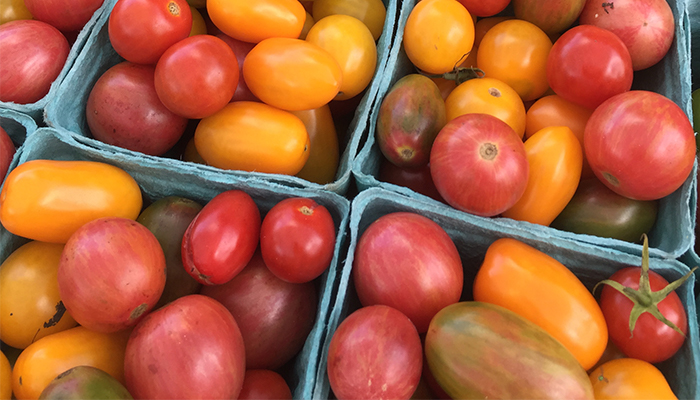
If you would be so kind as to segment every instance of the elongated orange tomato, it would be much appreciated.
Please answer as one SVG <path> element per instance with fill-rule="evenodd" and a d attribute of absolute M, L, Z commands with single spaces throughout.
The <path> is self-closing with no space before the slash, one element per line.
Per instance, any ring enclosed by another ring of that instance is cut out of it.
<path fill-rule="evenodd" d="M 239 40 L 251 43 L 257 43 L 267 38 L 275 37 L 298 38 L 303 28 L 306 16 L 306 12 L 302 4 L 297 0 L 206 0 L 206 9 L 209 16 L 214 25 L 227 35 Z"/>
<path fill-rule="evenodd" d="M 0 221 L 5 228 L 13 234 L 34 240 L 55 243 L 65 243 L 74 231 L 87 222 L 103 217 L 121 217 L 135 220 L 140 212 L 143 200 L 138 183 L 123 169 L 106 163 L 90 161 L 32 160 L 19 165 L 7 175 L 0 197 Z"/>
<path fill-rule="evenodd" d="M 124 362 L 125 352 L 130 330 L 126 330 L 109 334 L 93 332 L 81 326 L 47 336 L 33 343 L 20 354 L 14 366 L 12 373 L 12 388 L 17 400 L 30 399 L 37 399 L 45 387 L 59 374 L 75 366 L 86 365 L 98 368 L 106 372 L 124 384 Z"/>
<path fill-rule="evenodd" d="M 383 32 L 386 16 L 386 7 L 381 0 L 355 0 L 351 1 L 343 0 L 316 0 L 311 2 L 312 12 L 313 18 L 317 21 L 327 16 L 339 14 L 352 16 L 362 21 L 370 30 L 376 42 Z"/>
<path fill-rule="evenodd" d="M 543 328 L 566 347 L 586 370 L 594 366 L 605 350 L 608 338 L 608 332 L 604 317 L 600 308 L 594 297 L 578 278 L 568 268 L 552 257 L 518 240 L 510 238 L 501 238 L 492 243 L 487 250 L 484 260 L 476 276 L 473 287 L 474 300 L 500 305 L 518 314 Z"/>
<path fill-rule="evenodd" d="M 261 41 L 246 56 L 243 67 L 243 73 L 246 84 L 252 93 L 260 100 L 272 106 L 286 110 L 306 110 L 320 107 L 334 99 L 341 87 L 343 78 L 341 67 L 332 55 L 322 48 L 311 42 L 299 39 L 279 38 L 272 38 Z"/>
<path fill-rule="evenodd" d="M 299 171 L 295 176 L 320 184 L 326 184 L 334 180 L 339 163 L 339 147 L 337 133 L 332 114 L 328 105 L 315 109 L 290 112 L 301 119 L 305 126 L 310 139 L 310 146 L 309 157 L 301 171 Z"/>
<path fill-rule="evenodd" d="M 561 213 L 575 193 L 581 177 L 583 153 L 580 143 L 569 127 L 558 126 L 544 128 L 525 141 L 525 146 L 528 162 L 530 167 L 527 186 L 524 194 L 514 206 L 504 212 L 501 216 L 547 226 Z"/>
<path fill-rule="evenodd" d="M 215 114 L 200 120 L 195 131 L 194 139 L 197 152 L 208 164 L 217 168 L 294 175 L 300 171 L 309 157 L 310 139 L 303 122 L 296 116 L 289 112 L 258 102 L 239 101 L 230 103 Z"/>
<path fill-rule="evenodd" d="M 634 400 L 645 399 L 668 400 L 677 399 L 662 372 L 652 364 L 641 360 L 630 358 L 621 358 L 606 362 L 591 372 L 589 376 L 596 400 Z"/>

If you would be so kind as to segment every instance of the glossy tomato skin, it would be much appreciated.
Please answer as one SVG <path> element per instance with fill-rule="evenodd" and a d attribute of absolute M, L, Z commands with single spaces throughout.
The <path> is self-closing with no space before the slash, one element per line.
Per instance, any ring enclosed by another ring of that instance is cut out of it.
<path fill-rule="evenodd" d="M 545 3 L 534 0 L 512 0 L 514 14 L 516 18 L 531 22 L 539 27 L 549 35 L 555 35 L 567 29 L 574 24 L 581 13 L 586 0 L 564 0 L 555 2 Z"/>
<path fill-rule="evenodd" d="M 600 305 L 610 332 L 610 338 L 616 346 L 628 356 L 652 363 L 662 362 L 670 358 L 678 351 L 685 341 L 685 337 L 662 322 L 649 313 L 643 313 L 637 320 L 634 331 L 630 334 L 629 324 L 630 314 L 633 304 L 628 298 L 608 285 L 604 285 L 600 297 Z M 658 303 L 659 310 L 667 319 L 675 324 L 685 335 L 688 331 L 687 314 L 677 293 L 673 290 L 665 299 Z M 639 288 L 640 267 L 627 267 L 616 272 L 609 278 L 635 290 Z M 649 270 L 649 280 L 652 291 L 659 291 L 668 285 L 668 281 L 656 272 Z"/>
<path fill-rule="evenodd" d="M 194 279 L 205 285 L 222 284 L 230 280 L 243 269 L 252 257 L 258 245 L 260 234 L 261 216 L 257 205 L 249 195 L 241 190 L 232 189 L 218 194 L 208 202 L 192 221 L 185 232 L 182 243 L 182 249 L 183 265 Z"/>
<path fill-rule="evenodd" d="M 511 1 L 507 0 L 494 0 L 490 1 L 472 0 L 458 0 L 471 14 L 480 17 L 490 17 L 495 15 L 499 13 L 505 9 Z"/>
<path fill-rule="evenodd" d="M 269 210 L 263 220 L 260 232 L 260 247 L 262 256 L 271 272 L 283 280 L 294 283 L 301 283 L 308 282 L 318 277 L 329 267 L 334 254 L 336 233 L 333 219 L 327 208 L 310 198 L 295 197 L 281 200 Z"/>
<path fill-rule="evenodd" d="M 568 268 L 553 258 L 521 241 L 510 238 L 500 238 L 491 244 L 474 281 L 474 300 L 498 305 L 506 308 L 538 325 L 560 342 L 571 352 L 585 370 L 595 365 L 605 350 L 608 339 L 608 331 L 603 313 L 592 294 Z"/>
<path fill-rule="evenodd" d="M 11 367 L 8 357 L 4 353 L 0 353 L 0 399 L 5 400 L 11 400 L 12 396 L 12 365 Z"/>
<path fill-rule="evenodd" d="M 593 110 L 604 101 L 613 96 L 630 90 L 633 78 L 632 60 L 625 45 L 614 33 L 592 25 L 579 25 L 564 32 L 555 42 L 548 57 L 546 69 L 547 79 L 550 86 L 555 93 L 567 100 Z"/>
<path fill-rule="evenodd" d="M 80 31 L 87 23 L 98 8 L 103 4 L 104 0 L 85 0 L 75 1 L 53 0 L 25 0 L 24 2 L 26 7 L 34 19 L 45 22 L 64 32 Z"/>
<path fill-rule="evenodd" d="M 304 8 L 298 0 L 260 0 L 251 2 L 246 0 L 212 0 L 207 2 L 206 9 L 213 23 L 224 33 L 236 39 L 252 43 L 258 43 L 265 39 L 274 37 L 293 38 L 298 38 L 303 27 L 306 13 Z"/>
<path fill-rule="evenodd" d="M 243 76 L 243 66 L 245 58 L 250 51 L 255 45 L 254 43 L 250 43 L 235 39 L 219 31 L 215 36 L 225 42 L 233 51 L 236 57 L 239 72 L 238 77 L 239 77 L 234 94 L 230 101 L 260 101 L 250 91 Z"/>
<path fill-rule="evenodd" d="M 126 60 L 139 64 L 155 64 L 163 53 L 172 45 L 188 37 L 192 27 L 192 15 L 188 3 L 184 0 L 118 0 L 111 11 L 108 22 L 108 33 L 110 41 L 116 52 Z"/>
<path fill-rule="evenodd" d="M 0 128 L 0 182 L 4 181 L 4 179 L 7 174 L 8 170 L 16 151 L 15 145 L 7 132 L 1 126 Z"/>
<path fill-rule="evenodd" d="M 372 34 L 375 41 L 377 41 L 383 32 L 386 16 L 386 7 L 382 0 L 358 0 L 350 2 L 342 0 L 315 0 L 311 2 L 310 11 L 315 21 L 318 21 L 326 16 L 338 14 L 348 15 L 356 18 L 360 20 L 368 27 Z"/>
<path fill-rule="evenodd" d="M 52 83 L 56 80 L 62 70 L 69 55 L 70 47 L 68 40 L 59 30 L 47 23 L 35 20 L 16 20 L 0 25 L 0 54 L 3 54 L 3 60 L 0 64 L 0 101 L 22 104 L 34 103 L 41 99 L 48 94 Z"/>
<path fill-rule="evenodd" d="M 374 305 L 360 308 L 351 314 L 341 323 L 333 334 L 328 350 L 327 372 L 331 388 L 338 399 L 409 398 L 417 388 L 421 375 L 423 357 L 421 341 L 415 327 L 407 317 L 399 311 L 391 307 L 383 305 Z"/>
<path fill-rule="evenodd" d="M 25 20 L 33 18 L 26 6 L 24 0 L 11 0 L 0 3 L 0 25 L 4 24 L 11 21 L 18 20 Z"/>
<path fill-rule="evenodd" d="M 611 98 L 595 110 L 589 120 L 584 133 L 584 144 L 586 156 L 595 175 L 612 190 L 621 195 L 638 200 L 655 200 L 667 196 L 680 187 L 690 174 L 695 160 L 696 147 L 693 127 L 683 110 L 665 96 L 649 91 L 631 91 Z"/>
<path fill-rule="evenodd" d="M 677 399 L 662 372 L 652 364 L 645 361 L 632 358 L 621 358 L 604 363 L 589 374 L 590 380 L 594 390 L 595 399 L 600 400 L 627 399 L 631 400 L 647 398 L 663 400 L 673 400 Z"/>
<path fill-rule="evenodd" d="M 272 370 L 262 369 L 249 369 L 246 370 L 242 388 L 238 398 L 239 400 L 256 399 L 260 400 L 264 399 L 275 400 L 292 400 L 292 395 L 291 390 L 282 376 L 278 373 Z"/>
<path fill-rule="evenodd" d="M 223 40 L 211 35 L 196 35 L 180 41 L 167 49 L 159 59 L 155 68 L 155 89 L 158 97 L 169 110 L 178 115 L 190 119 L 200 119 L 211 115 L 229 103 L 235 92 L 239 78 L 239 69 L 236 56 L 232 50 Z"/>
<path fill-rule="evenodd" d="M 340 152 L 338 140 L 339 140 L 332 113 L 328 104 L 318 108 L 309 110 L 290 111 L 303 122 L 309 137 L 309 156 L 303 167 L 295 176 L 323 185 L 332 182 L 335 178 L 339 164 Z"/>

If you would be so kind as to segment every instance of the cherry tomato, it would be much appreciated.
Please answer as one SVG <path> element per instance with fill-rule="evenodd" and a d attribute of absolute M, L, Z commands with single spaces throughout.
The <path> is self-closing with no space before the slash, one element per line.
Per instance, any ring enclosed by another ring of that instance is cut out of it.
<path fill-rule="evenodd" d="M 381 0 L 355 0 L 351 1 L 343 0 L 316 0 L 312 2 L 312 13 L 314 20 L 318 21 L 323 18 L 330 15 L 340 14 L 352 16 L 362 21 L 369 29 L 375 41 L 377 41 L 383 32 L 386 16 L 386 7 Z"/>
<path fill-rule="evenodd" d="M 243 74 L 243 67 L 245 58 L 252 48 L 255 47 L 255 44 L 241 41 L 233 38 L 219 31 L 215 36 L 223 40 L 233 51 L 235 53 L 239 69 L 239 77 L 237 86 L 231 101 L 261 101 L 251 93 L 245 81 Z"/>
<path fill-rule="evenodd" d="M 301 32 L 299 36 L 299 39 L 305 40 L 309 31 L 314 24 L 315 24 L 315 20 L 314 20 L 312 15 L 307 11 L 306 12 L 306 18 Z"/>
<path fill-rule="evenodd" d="M 200 11 L 194 7 L 190 5 L 190 10 L 192 14 L 192 26 L 189 37 L 190 36 L 207 34 L 206 22 L 203 17 Z"/>
<path fill-rule="evenodd" d="M 26 19 L 31 19 L 33 18 L 31 14 L 24 3 L 24 0 L 4 0 L 0 2 L 0 25 L 10 21 Z"/>
<path fill-rule="evenodd" d="M 297 0 L 207 0 L 206 5 L 207 11 L 213 23 L 224 33 L 236 39 L 252 43 L 257 43 L 265 39 L 274 37 L 287 38 L 298 38 L 303 28 L 306 12 L 302 4 Z"/>
<path fill-rule="evenodd" d="M 468 9 L 471 14 L 480 17 L 490 17 L 499 13 L 503 11 L 507 7 L 511 0 L 491 0 L 487 1 L 479 0 L 457 0 Z"/>
<path fill-rule="evenodd" d="M 25 5 L 34 19 L 48 23 L 63 32 L 79 32 L 87 23 L 104 2 L 104 0 L 79 0 L 75 1 L 53 0 L 49 1 L 45 0 L 24 0 Z"/>
<path fill-rule="evenodd" d="M 552 47 L 552 43 L 547 34 L 534 24 L 523 20 L 512 19 L 498 23 L 487 31 L 480 43 L 477 55 L 477 66 L 489 77 L 499 79 L 513 88 L 521 97 L 525 101 L 535 100 L 543 95 L 548 89 L 546 66 L 549 53 Z"/>
<path fill-rule="evenodd" d="M 463 5 L 454 0 L 424 0 L 417 3 L 409 15 L 404 29 L 403 46 L 410 61 L 419 69 L 430 74 L 441 74 L 453 70 L 472 49 L 474 41 L 474 23 L 471 15 Z"/>
<path fill-rule="evenodd" d="M 641 399 L 672 400 L 677 399 L 662 372 L 652 364 L 645 361 L 632 358 L 621 358 L 606 362 L 591 372 L 589 376 L 594 392 L 595 400 L 637 400 Z"/>
<path fill-rule="evenodd" d="M 508 20 L 514 19 L 514 16 L 496 16 L 494 17 L 480 18 L 475 25 L 475 34 L 474 47 L 473 51 L 478 48 L 486 33 L 492 28 L 499 23 Z"/>
<path fill-rule="evenodd" d="M 284 281 L 295 283 L 302 283 L 311 281 L 321 275 L 329 266 L 332 260 L 335 246 L 335 226 L 331 215 L 327 208 L 317 203 L 312 198 L 288 198 L 277 203 L 266 215 L 263 220 L 260 233 L 260 247 L 263 260 L 271 272 Z"/>
<path fill-rule="evenodd" d="M 327 184 L 334 180 L 339 164 L 339 150 L 338 137 L 332 114 L 328 104 L 316 109 L 296 111 L 291 111 L 291 113 L 297 116 L 304 124 L 310 139 L 309 157 L 304 166 L 295 176 L 320 184 Z"/>
<path fill-rule="evenodd" d="M 7 357 L 4 353 L 0 353 L 0 400 L 10 400 L 12 397 L 12 368 L 9 361 Z"/>

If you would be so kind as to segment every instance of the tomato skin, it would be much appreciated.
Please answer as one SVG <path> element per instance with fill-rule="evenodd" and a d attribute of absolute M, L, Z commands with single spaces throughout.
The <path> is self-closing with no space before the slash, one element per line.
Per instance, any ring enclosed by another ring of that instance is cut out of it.
<path fill-rule="evenodd" d="M 493 0 L 489 1 L 473 0 L 458 0 L 461 4 L 465 6 L 470 13 L 478 17 L 490 17 L 499 13 L 505 9 L 511 1 L 509 0 Z"/>
<path fill-rule="evenodd" d="M 332 114 L 328 105 L 325 105 L 316 109 L 295 111 L 289 111 L 299 118 L 304 124 L 309 137 L 310 143 L 309 156 L 303 167 L 295 176 L 323 185 L 332 182 L 335 178 L 336 173 L 339 165 L 339 148 L 338 137 Z"/>
<path fill-rule="evenodd" d="M 0 400 L 10 400 L 12 397 L 12 367 L 7 357 L 4 353 L 0 353 Z"/>
<path fill-rule="evenodd" d="M 510 238 L 501 238 L 492 243 L 487 250 L 484 260 L 474 281 L 473 290 L 474 300 L 500 305 L 520 315 L 541 327 L 565 346 L 576 358 L 585 370 L 593 366 L 604 352 L 608 339 L 608 331 L 603 313 L 592 294 L 568 268 L 550 256 L 520 241 Z"/>
<path fill-rule="evenodd" d="M 57 0 L 25 0 L 24 2 L 27 9 L 35 19 L 48 23 L 63 32 L 69 32 L 80 31 L 90 19 L 99 7 L 103 4 L 104 0 L 81 0 L 77 1 Z"/>
<path fill-rule="evenodd" d="M 241 101 L 230 103 L 209 117 L 200 120 L 195 131 L 194 139 L 197 151 L 207 164 L 218 168 L 294 175 L 301 170 L 309 157 L 310 139 L 303 122 L 291 113 L 262 103 Z"/>
<path fill-rule="evenodd" d="M 12 233 L 30 239 L 54 243 L 65 243 L 78 228 L 89 221 L 102 217 L 113 216 L 136 219 L 141 209 L 143 201 L 139 185 L 130 175 L 120 168 L 104 163 L 87 161 L 33 160 L 21 164 L 8 174 L 0 196 L 0 220 L 5 228 Z"/>
<path fill-rule="evenodd" d="M 3 1 L 0 5 L 0 25 L 11 21 L 18 20 L 32 19 L 33 18 L 31 14 L 27 8 L 23 0 L 10 0 L 8 1 Z"/>
<path fill-rule="evenodd" d="M 313 0 L 311 6 L 311 14 L 316 21 L 330 15 L 340 14 L 352 16 L 362 21 L 368 27 L 372 34 L 375 41 L 377 41 L 383 32 L 386 16 L 386 7 L 381 0 L 356 0 L 352 1 L 338 0 Z"/>
<path fill-rule="evenodd" d="M 243 400 L 251 399 L 290 400 L 293 398 L 290 388 L 282 376 L 278 373 L 272 370 L 266 369 L 246 369 L 245 376 L 238 399 Z"/>
<path fill-rule="evenodd" d="M 63 245 L 43 242 L 31 241 L 13 251 L 0 267 L 0 301 L 2 308 L 0 315 L 0 338 L 5 343 L 15 348 L 24 349 L 33 342 L 50 334 L 72 328 L 78 324 L 67 311 L 60 296 L 57 279 L 57 273 Z"/>
<path fill-rule="evenodd" d="M 574 195 L 579 184 L 581 174 L 583 153 L 579 141 L 568 127 L 548 127 L 541 130 L 524 142 L 525 149 L 529 166 L 529 172 L 526 189 L 518 202 L 500 215 L 505 217 L 547 226 L 557 217 L 566 206 Z"/>
<path fill-rule="evenodd" d="M 215 36 L 223 40 L 233 51 L 236 56 L 239 70 L 239 77 L 237 86 L 231 101 L 259 101 L 250 91 L 243 76 L 243 66 L 246 56 L 255 45 L 256 44 L 242 41 L 235 39 L 219 31 Z"/>
<path fill-rule="evenodd" d="M 5 176 L 6 176 L 13 158 L 16 152 L 15 145 L 7 132 L 0 126 L 0 185 L 4 180 Z"/>
<path fill-rule="evenodd" d="M 242 0 L 208 0 L 206 6 L 207 11 L 213 23 L 224 33 L 236 39 L 252 43 L 258 43 L 265 39 L 276 37 L 285 38 L 298 38 L 304 25 L 306 12 L 303 6 L 298 0 L 258 0 L 254 1 Z"/>
<path fill-rule="evenodd" d="M 615 400 L 664 399 L 673 400 L 677 399 L 662 372 L 653 365 L 645 361 L 632 358 L 621 358 L 604 363 L 589 374 L 590 381 L 593 387 L 596 400 Z"/>

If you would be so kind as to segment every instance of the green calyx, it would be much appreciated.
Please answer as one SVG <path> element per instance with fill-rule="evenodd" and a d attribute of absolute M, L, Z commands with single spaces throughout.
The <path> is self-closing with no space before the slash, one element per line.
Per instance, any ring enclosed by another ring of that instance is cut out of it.
<path fill-rule="evenodd" d="M 458 85 L 468 80 L 482 78 L 485 76 L 485 72 L 479 68 L 473 67 L 457 67 L 470 53 L 467 53 L 457 62 L 453 70 L 446 72 L 442 74 L 426 74 L 420 71 L 419 72 L 424 75 L 430 78 L 442 78 L 448 80 L 453 80 Z"/>
<path fill-rule="evenodd" d="M 694 267 L 691 271 L 681 278 L 669 284 L 659 291 L 652 291 L 650 286 L 649 275 L 649 258 L 648 239 L 645 233 L 643 236 L 642 264 L 638 290 L 627 287 L 616 281 L 608 279 L 602 281 L 594 286 L 593 293 L 601 283 L 608 285 L 624 295 L 633 303 L 633 307 L 630 313 L 629 327 L 632 338 L 635 326 L 638 319 L 643 313 L 647 312 L 685 337 L 685 334 L 672 322 L 667 319 L 658 309 L 658 304 L 663 300 L 672 292 L 682 285 L 693 273 L 699 267 Z"/>

